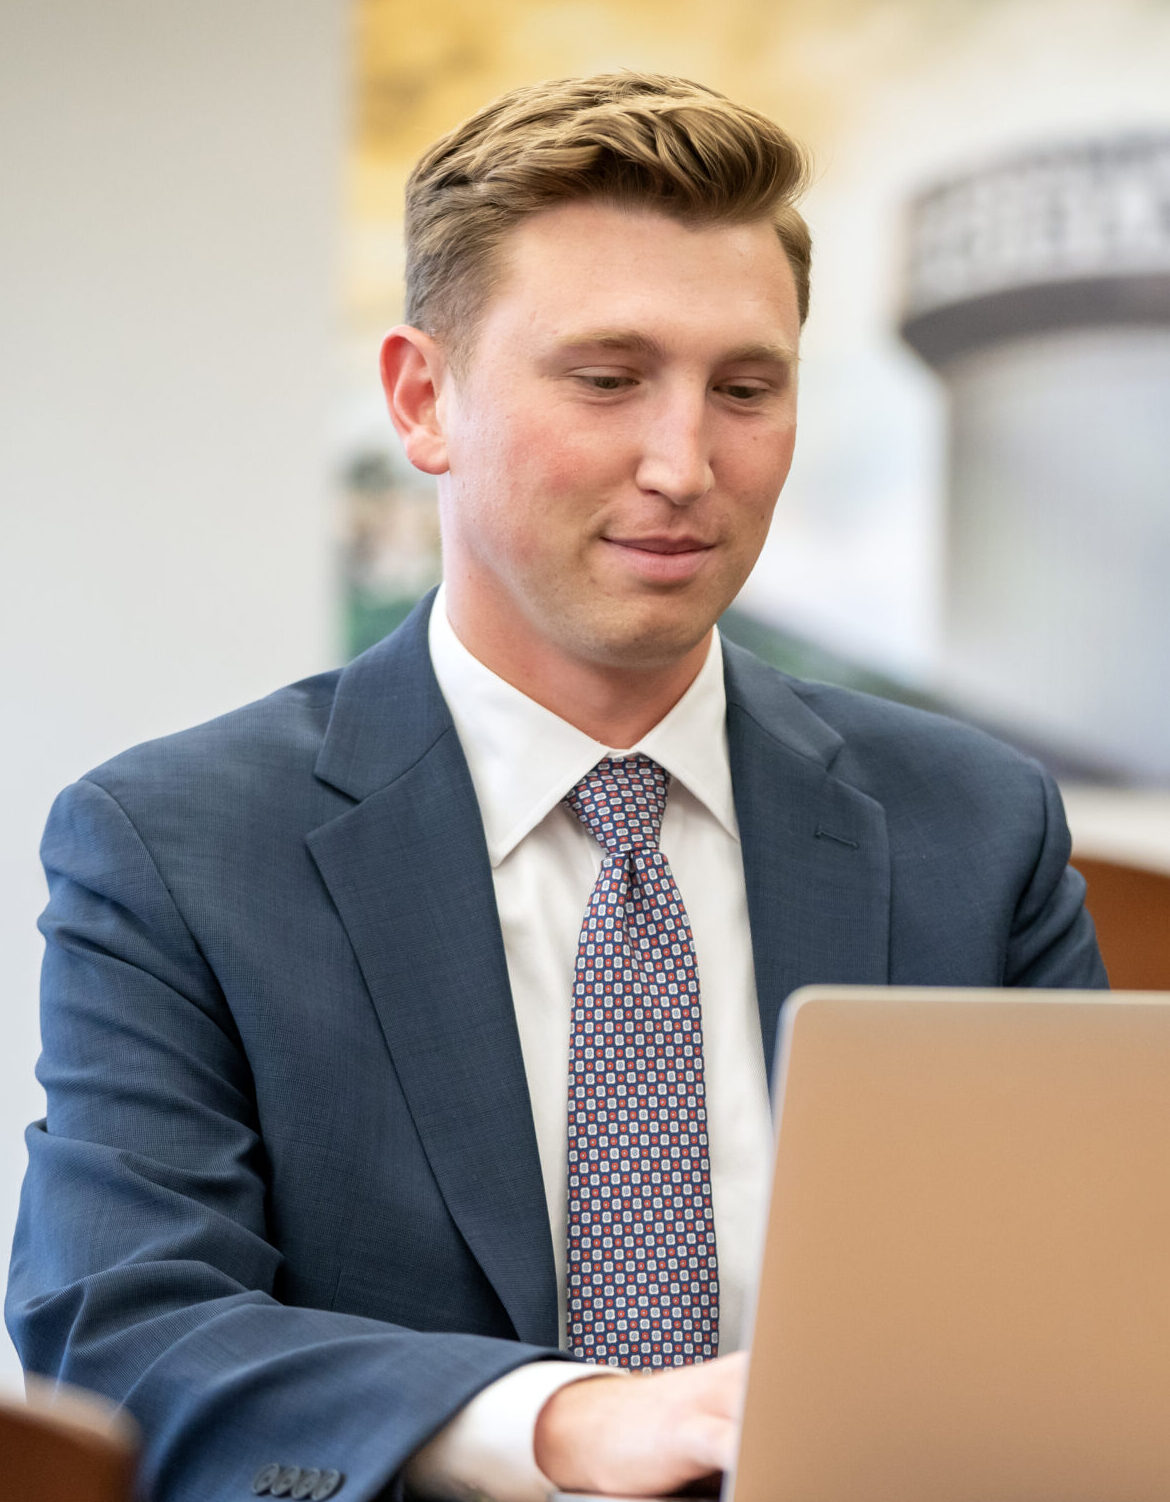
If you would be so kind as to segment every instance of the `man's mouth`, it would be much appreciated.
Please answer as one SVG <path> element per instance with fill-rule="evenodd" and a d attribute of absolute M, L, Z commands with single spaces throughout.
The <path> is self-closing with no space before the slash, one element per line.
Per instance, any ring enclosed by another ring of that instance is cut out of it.
<path fill-rule="evenodd" d="M 614 550 L 615 557 L 638 576 L 648 582 L 669 583 L 685 582 L 698 573 L 714 549 L 714 544 L 689 535 L 653 535 L 606 537 L 601 540 Z"/>
<path fill-rule="evenodd" d="M 668 555 L 707 551 L 712 545 L 697 538 L 686 536 L 681 537 L 652 535 L 643 537 L 614 537 L 605 539 L 619 546 L 636 549 L 657 554 Z"/>

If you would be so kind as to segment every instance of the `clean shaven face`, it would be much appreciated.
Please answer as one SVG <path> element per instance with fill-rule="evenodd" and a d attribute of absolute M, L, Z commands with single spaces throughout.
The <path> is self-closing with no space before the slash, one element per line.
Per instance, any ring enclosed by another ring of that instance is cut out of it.
<path fill-rule="evenodd" d="M 436 406 L 446 451 L 439 483 L 444 563 L 453 620 L 468 646 L 490 663 L 503 650 L 515 660 L 529 656 L 544 675 L 562 666 L 654 669 L 696 653 L 756 562 L 791 461 L 795 435 L 799 318 L 793 273 L 770 223 L 689 226 L 656 212 L 585 201 L 558 206 L 524 220 L 507 241 L 500 275 L 465 363 L 442 378 Z"/>

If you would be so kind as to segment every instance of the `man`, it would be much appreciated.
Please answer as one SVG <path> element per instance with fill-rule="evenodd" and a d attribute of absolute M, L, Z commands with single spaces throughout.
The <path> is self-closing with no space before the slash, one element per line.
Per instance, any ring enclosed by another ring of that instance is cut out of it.
<path fill-rule="evenodd" d="M 806 981 L 1083 986 L 1105 983 L 1055 791 L 1043 771 L 972 731 L 854 694 L 791 682 L 719 643 L 712 628 L 755 562 L 793 454 L 798 337 L 807 306 L 808 236 L 792 202 L 802 180 L 801 156 L 774 124 L 688 82 L 627 74 L 519 89 L 466 122 L 423 157 L 408 187 L 408 319 L 386 338 L 381 365 L 391 416 L 414 465 L 438 477 L 445 585 L 401 630 L 348 667 L 106 764 L 61 796 L 43 845 L 50 885 L 43 1021 L 47 1120 L 34 1126 L 7 1316 L 28 1367 L 113 1394 L 144 1426 L 146 1492 L 164 1500 L 272 1495 L 374 1497 L 389 1487 L 523 1499 L 561 1488 L 657 1493 L 717 1471 L 730 1459 L 742 1371 L 740 1317 L 762 1214 L 768 1128 L 765 1077 L 783 997 Z M 669 1371 L 593 1381 L 611 1361 Z"/>

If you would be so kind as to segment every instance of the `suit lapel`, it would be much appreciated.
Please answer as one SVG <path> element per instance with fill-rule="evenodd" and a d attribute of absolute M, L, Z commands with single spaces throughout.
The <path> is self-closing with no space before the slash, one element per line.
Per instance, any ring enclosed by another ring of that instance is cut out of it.
<path fill-rule="evenodd" d="M 841 737 L 807 708 L 785 679 L 740 649 L 724 644 L 729 746 L 736 809 L 741 837 L 761 1027 L 770 1079 L 780 1010 L 787 995 L 802 985 L 818 983 L 884 984 L 888 978 L 890 871 L 884 810 L 874 800 L 837 777 L 829 770 L 842 746 Z"/>
<path fill-rule="evenodd" d="M 522 1339 L 555 1345 L 558 1325 L 554 1261 L 532 1116 L 479 810 L 458 739 L 429 666 L 425 604 L 399 632 L 359 659 L 342 675 L 317 774 L 359 800 L 354 807 L 308 836 L 310 849 L 351 939 L 426 1155 L 454 1220 L 489 1278 Z"/>

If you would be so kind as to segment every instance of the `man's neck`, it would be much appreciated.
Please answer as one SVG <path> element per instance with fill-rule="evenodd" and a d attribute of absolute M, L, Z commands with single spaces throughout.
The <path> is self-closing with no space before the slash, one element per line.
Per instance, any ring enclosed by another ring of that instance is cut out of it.
<path fill-rule="evenodd" d="M 594 662 L 568 656 L 547 645 L 526 643 L 520 651 L 511 642 L 478 631 L 448 607 L 452 628 L 466 649 L 495 674 L 545 708 L 600 743 L 617 751 L 634 746 L 670 712 L 693 682 L 705 662 L 711 639 L 710 632 L 683 656 L 668 663 L 641 668 Z"/>

